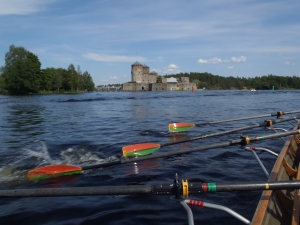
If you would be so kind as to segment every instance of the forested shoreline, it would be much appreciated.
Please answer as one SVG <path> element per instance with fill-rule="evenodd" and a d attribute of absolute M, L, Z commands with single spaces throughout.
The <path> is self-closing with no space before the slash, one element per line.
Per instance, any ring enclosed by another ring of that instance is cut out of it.
<path fill-rule="evenodd" d="M 94 84 L 91 75 L 86 71 L 82 73 L 79 64 L 75 70 L 74 64 L 70 64 L 67 69 L 50 67 L 52 68 L 41 69 L 41 64 L 37 56 L 23 47 L 16 47 L 11 45 L 8 52 L 5 55 L 5 65 L 0 68 L 0 92 L 14 94 L 25 94 L 48 93 L 74 93 L 94 91 Z"/>
<path fill-rule="evenodd" d="M 22 47 L 17 47 L 11 45 L 8 52 L 5 55 L 5 65 L 0 68 L 0 93 L 21 94 L 52 93 L 74 93 L 94 91 L 95 85 L 91 76 L 87 71 L 82 72 L 79 65 L 75 68 L 74 64 L 70 64 L 67 69 L 50 67 L 52 68 L 41 69 L 41 64 L 38 57 L 34 54 Z M 224 77 L 205 72 L 203 73 L 192 72 L 188 73 L 182 73 L 163 76 L 166 77 L 189 77 L 190 82 L 196 83 L 198 89 L 225 90 L 237 90 L 254 88 L 257 90 L 269 90 L 273 89 L 277 90 L 284 89 L 300 89 L 300 78 L 296 76 L 278 76 L 270 74 L 260 77 Z"/>
<path fill-rule="evenodd" d="M 249 78 L 241 77 L 243 78 L 237 77 L 224 77 L 205 72 L 206 73 L 189 72 L 191 73 L 182 73 L 165 76 L 168 77 L 177 77 L 175 78 L 184 77 L 189 77 L 190 82 L 196 83 L 198 89 L 203 89 L 201 88 L 217 90 L 223 89 L 221 90 L 230 90 L 239 89 L 237 90 L 254 88 L 257 90 L 270 90 L 274 88 L 275 90 L 282 89 L 300 89 L 300 78 L 296 76 L 278 76 L 270 74 L 265 76 L 259 77 Z"/>

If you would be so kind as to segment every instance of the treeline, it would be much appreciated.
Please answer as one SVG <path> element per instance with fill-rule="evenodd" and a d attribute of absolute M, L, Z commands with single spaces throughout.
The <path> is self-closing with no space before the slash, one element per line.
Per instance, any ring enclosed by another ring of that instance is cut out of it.
<path fill-rule="evenodd" d="M 5 65 L 0 68 L 0 91 L 4 92 L 5 91 L 14 94 L 25 94 L 42 92 L 54 92 L 58 93 L 71 92 L 73 93 L 87 91 L 94 91 L 94 85 L 91 75 L 86 71 L 82 73 L 79 65 L 76 69 L 74 65 L 71 63 L 67 69 L 61 68 L 51 68 L 41 69 L 41 64 L 37 56 L 24 48 L 11 45 L 8 52 L 5 55 Z"/>
<path fill-rule="evenodd" d="M 109 87 L 117 87 L 123 85 L 120 83 L 115 83 L 117 84 L 112 84 L 102 85 L 98 85 L 98 87 L 106 86 Z"/>
<path fill-rule="evenodd" d="M 175 78 L 184 77 L 189 77 L 190 82 L 197 83 L 197 88 L 201 89 L 205 87 L 207 89 L 219 89 L 228 90 L 233 89 L 254 88 L 258 90 L 271 90 L 274 85 L 274 89 L 300 89 L 300 78 L 295 76 L 290 77 L 288 76 L 278 76 L 270 74 L 266 76 L 250 78 L 241 77 L 224 77 L 217 75 L 213 75 L 207 72 L 203 73 L 192 72 L 190 73 L 181 73 L 172 75 L 168 75 L 165 77 L 177 77 Z"/>

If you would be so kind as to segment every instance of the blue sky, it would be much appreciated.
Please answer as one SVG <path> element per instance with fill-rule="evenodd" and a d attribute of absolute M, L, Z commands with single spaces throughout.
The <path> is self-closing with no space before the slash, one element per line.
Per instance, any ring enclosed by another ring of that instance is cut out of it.
<path fill-rule="evenodd" d="M 42 68 L 51 67 L 57 67 L 67 68 L 71 63 L 90 73 L 96 85 L 119 83 L 123 83 L 131 80 L 131 64 L 138 61 L 149 66 L 150 71 L 154 70 L 160 75 L 184 72 L 208 72 L 219 76 L 250 77 L 261 76 L 271 74 L 283 76 L 300 76 L 300 0 L 212 0 L 208 1 L 200 0 L 191 0 L 187 1 L 177 0 L 131 0 L 123 1 L 101 0 L 89 0 L 85 1 L 69 0 L 0 0 L 0 66 L 4 66 L 4 57 L 10 45 L 21 46 L 37 55 L 42 63 Z"/>

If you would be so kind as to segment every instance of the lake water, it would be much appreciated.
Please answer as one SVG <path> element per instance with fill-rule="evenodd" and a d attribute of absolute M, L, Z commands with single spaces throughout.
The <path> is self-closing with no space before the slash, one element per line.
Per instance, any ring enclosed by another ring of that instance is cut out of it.
<path fill-rule="evenodd" d="M 0 95 L 0 186 L 2 190 L 26 188 L 79 187 L 148 184 L 173 182 L 176 172 L 180 179 L 197 179 L 207 182 L 230 182 L 265 181 L 266 177 L 251 153 L 236 146 L 210 150 L 175 156 L 84 171 L 81 175 L 61 177 L 35 182 L 26 179 L 27 170 L 46 165 L 64 163 L 64 164 L 87 165 L 122 157 L 122 146 L 143 142 L 162 143 L 223 131 L 264 122 L 265 118 L 255 119 L 197 127 L 178 135 L 168 134 L 168 124 L 172 122 L 192 122 L 197 123 L 275 113 L 280 110 L 286 112 L 300 109 L 299 101 L 300 91 L 197 91 L 193 92 L 98 92 L 73 95 L 17 96 Z M 42 197 L 24 198 L 2 198 L 0 206 L 0 224 L 83 224 L 188 224 L 187 215 L 183 207 L 170 196 L 156 195 L 123 195 L 117 196 Z M 196 199 L 229 207 L 248 219 L 251 220 L 262 191 L 247 192 L 210 193 L 189 197 Z M 257 136 L 273 133 L 260 127 L 251 130 L 164 147 L 157 152 L 175 151 L 184 148 L 191 148 L 213 143 L 239 139 L 241 135 Z M 194 214 L 195 224 L 243 224 L 225 213 L 209 209 L 191 207 Z M 269 148 L 278 153 L 283 145 L 281 138 L 256 143 L 252 146 Z M 275 157 L 266 153 L 257 153 L 270 172 L 275 161 Z M 275 125 L 283 128 L 292 129 L 296 121 Z M 292 116 L 286 114 L 285 119 Z"/>

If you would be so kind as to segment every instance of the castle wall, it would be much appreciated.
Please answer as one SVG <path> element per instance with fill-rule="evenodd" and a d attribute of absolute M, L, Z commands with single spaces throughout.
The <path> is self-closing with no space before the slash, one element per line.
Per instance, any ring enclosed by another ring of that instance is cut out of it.
<path fill-rule="evenodd" d="M 194 85 L 194 90 L 198 89 L 197 88 L 196 84 L 194 83 L 181 83 L 177 84 L 177 88 L 178 86 L 180 89 L 181 90 L 192 90 L 192 89 Z"/>
<path fill-rule="evenodd" d="M 149 83 L 156 83 L 158 75 L 156 74 L 151 74 L 153 75 L 148 75 Z"/>
<path fill-rule="evenodd" d="M 167 89 L 167 84 L 165 83 L 151 83 L 153 84 L 149 84 L 149 90 L 152 91 L 166 91 Z"/>
<path fill-rule="evenodd" d="M 156 83 L 157 75 L 155 75 L 143 74 L 142 77 L 142 81 L 140 82 L 145 83 Z"/>
<path fill-rule="evenodd" d="M 126 82 L 128 83 L 123 83 L 122 86 L 122 90 L 125 91 L 133 91 L 134 89 L 134 84 L 136 83 Z"/>
<path fill-rule="evenodd" d="M 162 77 L 162 83 L 156 83 L 156 82 L 158 75 L 155 71 L 149 73 L 149 67 L 148 67 L 137 62 L 131 65 L 131 71 L 132 81 L 130 82 L 124 83 L 121 88 L 125 91 L 162 91 L 185 90 L 192 90 L 193 86 L 195 91 L 196 89 L 196 84 L 192 83 L 189 83 L 189 77 L 182 77 L 178 79 L 179 83 L 175 82 L 167 82 L 167 79 L 164 77 Z"/>
<path fill-rule="evenodd" d="M 182 83 L 189 83 L 189 77 L 181 77 L 180 80 Z"/>
<path fill-rule="evenodd" d="M 149 84 L 147 83 L 141 83 L 130 82 L 126 83 L 123 83 L 122 87 L 123 91 L 149 91 Z"/>
<path fill-rule="evenodd" d="M 192 90 L 193 86 L 195 91 L 197 89 L 196 84 L 192 83 L 181 83 L 177 84 L 167 83 L 143 83 L 127 82 L 129 83 L 124 83 L 122 87 L 123 91 L 173 91 L 177 90 L 177 91 L 181 90 L 186 91 Z"/>

